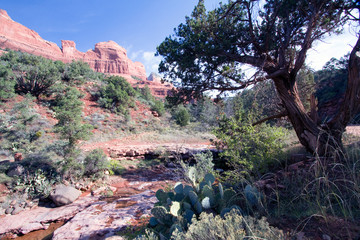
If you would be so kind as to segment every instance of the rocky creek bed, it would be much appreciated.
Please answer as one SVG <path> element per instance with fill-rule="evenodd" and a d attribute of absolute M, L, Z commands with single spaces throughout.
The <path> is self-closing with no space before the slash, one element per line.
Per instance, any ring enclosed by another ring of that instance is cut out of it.
<path fill-rule="evenodd" d="M 38 206 L 29 210 L 23 211 L 15 215 L 2 215 L 0 218 L 0 239 L 12 239 L 22 235 L 19 239 L 55 239 L 59 240 L 72 239 L 80 239 L 84 240 L 91 239 L 123 239 L 119 236 L 116 236 L 117 232 L 127 227 L 131 221 L 140 219 L 149 216 L 151 209 L 156 201 L 155 193 L 159 188 L 163 188 L 167 186 L 172 186 L 181 179 L 175 173 L 177 169 L 172 169 L 161 166 L 155 166 L 150 169 L 144 170 L 133 170 L 128 172 L 122 176 L 111 176 L 108 181 L 108 186 L 100 188 L 92 192 L 84 193 L 75 201 L 71 204 L 59 207 L 46 207 Z M 103 194 L 110 189 L 112 194 L 109 195 Z M 52 231 L 35 231 L 49 229 Z"/>

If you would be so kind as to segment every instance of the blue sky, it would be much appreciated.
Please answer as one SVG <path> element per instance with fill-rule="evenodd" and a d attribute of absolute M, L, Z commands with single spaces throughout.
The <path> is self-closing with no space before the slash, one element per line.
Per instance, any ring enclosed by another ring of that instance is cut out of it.
<path fill-rule="evenodd" d="M 61 40 L 74 40 L 78 50 L 83 52 L 94 48 L 95 43 L 111 40 L 116 42 L 127 50 L 129 59 L 142 62 L 145 66 L 148 74 L 153 71 L 157 72 L 157 65 L 160 61 L 160 57 L 153 57 L 157 47 L 165 38 L 173 33 L 173 29 L 185 20 L 185 16 L 190 15 L 198 0 L 79 0 L 1 0 L 0 8 L 5 9 L 13 20 L 39 33 L 42 38 L 54 42 L 60 47 Z M 315 45 L 307 62 L 315 69 L 320 69 L 323 64 L 333 56 L 339 58 L 351 49 L 351 44 L 356 43 L 354 34 L 346 30 L 346 35 L 330 39 Z M 205 0 L 207 9 L 212 9 L 217 6 L 220 0 Z"/>

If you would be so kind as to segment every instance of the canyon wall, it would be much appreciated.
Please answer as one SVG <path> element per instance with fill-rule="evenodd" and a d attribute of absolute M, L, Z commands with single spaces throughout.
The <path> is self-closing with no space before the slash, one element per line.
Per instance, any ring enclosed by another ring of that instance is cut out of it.
<path fill-rule="evenodd" d="M 60 41 L 62 45 L 60 49 L 55 43 L 45 40 L 36 32 L 12 20 L 5 10 L 0 9 L 0 48 L 5 49 L 7 48 L 45 57 L 54 60 L 59 60 L 67 63 L 73 60 L 80 60 L 89 64 L 91 68 L 98 72 L 133 76 L 146 81 L 146 73 L 144 65 L 139 62 L 132 62 L 127 56 L 126 50 L 113 41 L 96 43 L 94 50 L 89 50 L 86 52 L 81 52 L 76 49 L 76 45 L 74 41 L 64 40 Z"/>

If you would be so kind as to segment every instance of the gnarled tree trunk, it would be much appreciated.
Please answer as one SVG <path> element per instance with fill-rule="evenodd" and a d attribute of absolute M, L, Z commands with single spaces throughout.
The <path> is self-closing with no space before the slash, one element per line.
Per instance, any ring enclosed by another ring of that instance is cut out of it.
<path fill-rule="evenodd" d="M 287 112 L 287 115 L 297 135 L 300 142 L 309 152 L 322 156 L 341 157 L 343 149 L 342 136 L 348 123 L 360 109 L 360 37 L 351 53 L 349 63 L 349 71 L 347 89 L 343 103 L 338 114 L 327 122 L 317 122 L 317 119 L 312 119 L 305 109 L 300 99 L 296 84 L 295 79 L 291 79 L 291 75 L 281 76 L 273 79 L 279 96 Z"/>

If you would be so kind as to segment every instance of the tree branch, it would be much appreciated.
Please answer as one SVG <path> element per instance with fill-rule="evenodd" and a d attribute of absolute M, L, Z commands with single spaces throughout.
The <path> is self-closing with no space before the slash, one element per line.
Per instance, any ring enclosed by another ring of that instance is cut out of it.
<path fill-rule="evenodd" d="M 276 114 L 265 118 L 258 121 L 252 124 L 252 126 L 255 126 L 262 123 L 272 119 L 278 119 L 276 118 L 286 117 L 288 114 L 286 110 L 284 111 Z"/>

